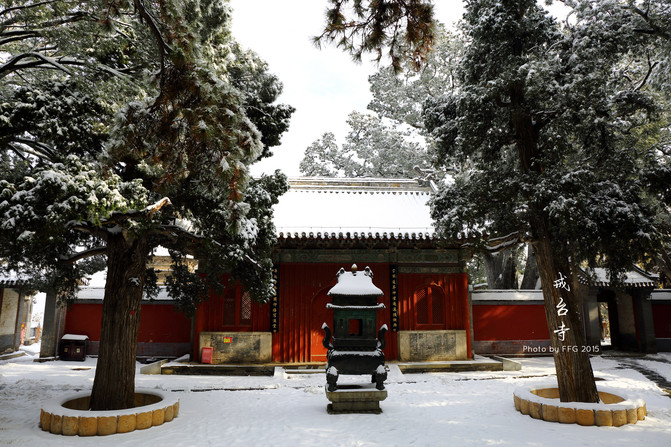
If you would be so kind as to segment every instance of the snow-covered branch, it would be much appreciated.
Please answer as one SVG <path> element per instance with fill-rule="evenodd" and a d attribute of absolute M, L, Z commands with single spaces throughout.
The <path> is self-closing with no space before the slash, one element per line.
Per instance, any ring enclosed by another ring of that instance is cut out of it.
<path fill-rule="evenodd" d="M 531 238 L 519 232 L 513 232 L 504 236 L 493 238 L 489 238 L 485 240 L 484 248 L 487 252 L 492 253 L 496 253 L 518 245 L 522 243 L 528 243 L 533 242 Z"/>
<path fill-rule="evenodd" d="M 16 55 L 4 64 L 0 66 L 0 79 L 14 72 L 25 69 L 32 68 L 40 68 L 57 69 L 69 75 L 73 74 L 67 66 L 89 66 L 90 64 L 84 61 L 70 57 L 60 57 L 56 58 L 47 56 L 38 52 L 27 52 Z M 126 77 L 123 72 L 103 64 L 95 64 L 93 67 L 99 70 L 121 78 Z"/>
<path fill-rule="evenodd" d="M 67 257 L 63 257 L 61 260 L 67 263 L 75 263 L 83 259 L 95 256 L 102 255 L 106 253 L 107 249 L 106 247 L 95 247 L 75 254 L 71 256 Z"/>
<path fill-rule="evenodd" d="M 137 12 L 143 21 L 145 21 L 151 32 L 153 34 L 159 49 L 160 63 L 162 70 L 165 66 L 165 56 L 172 51 L 171 47 L 165 40 L 153 16 L 144 3 L 143 0 L 134 0 L 133 4 Z"/>

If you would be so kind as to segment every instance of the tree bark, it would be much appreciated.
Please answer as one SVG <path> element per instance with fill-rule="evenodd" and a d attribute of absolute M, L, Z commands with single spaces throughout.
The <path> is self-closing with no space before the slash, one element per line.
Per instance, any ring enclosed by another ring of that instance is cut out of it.
<path fill-rule="evenodd" d="M 541 282 L 547 322 L 551 339 L 558 384 L 560 401 L 598 403 L 599 399 L 588 353 L 585 346 L 585 337 L 581 304 L 573 286 L 572 276 L 568 256 L 561 241 L 553 241 L 544 204 L 535 202 L 530 198 L 529 221 L 531 232 L 535 241 L 532 246 L 535 252 L 539 275 Z M 523 83 L 516 83 L 511 86 L 510 94 L 512 107 L 511 121 L 517 137 L 516 144 L 521 168 L 524 173 L 533 172 L 537 175 L 542 175 L 544 169 L 538 158 L 540 151 L 538 145 L 540 124 L 534 121 L 528 111 Z M 566 287 L 561 285 L 562 277 Z"/>
<path fill-rule="evenodd" d="M 581 304 L 573 283 L 567 257 L 557 255 L 557 250 L 553 248 L 546 221 L 540 217 L 532 222 L 532 230 L 537 238 L 533 246 L 536 253 L 538 268 L 542 286 L 546 316 L 550 334 L 561 402 L 599 402 L 599 400 L 588 351 L 585 346 L 585 338 Z"/>
<path fill-rule="evenodd" d="M 146 273 L 146 261 L 148 246 L 147 239 L 141 235 L 128 240 L 121 233 L 109 235 L 108 241 L 107 277 L 103 305 L 100 346 L 90 405 L 90 409 L 96 411 L 130 408 L 134 406 L 134 387 L 137 341 L 140 319 L 141 302 Z"/>
<path fill-rule="evenodd" d="M 522 281 L 519 289 L 535 289 L 539 277 L 538 268 L 535 251 L 530 244 L 528 247 L 528 254 L 526 262 Z"/>
<path fill-rule="evenodd" d="M 657 256 L 657 265 L 661 273 L 660 278 L 662 283 L 662 287 L 667 288 L 671 280 L 671 257 L 669 253 L 666 249 L 666 247 L 661 247 L 660 251 Z"/>
<path fill-rule="evenodd" d="M 483 256 L 487 279 L 488 289 L 517 289 L 516 276 L 516 254 L 517 248 L 506 249 L 496 253 L 483 252 Z"/>

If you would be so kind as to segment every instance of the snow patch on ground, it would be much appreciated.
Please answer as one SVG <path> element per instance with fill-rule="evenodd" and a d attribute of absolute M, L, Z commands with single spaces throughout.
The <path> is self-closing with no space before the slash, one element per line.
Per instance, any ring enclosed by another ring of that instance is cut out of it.
<path fill-rule="evenodd" d="M 554 364 L 551 356 L 519 359 L 522 364 L 522 371 L 409 374 L 402 374 L 395 363 L 389 363 L 389 377 L 385 384 L 389 397 L 381 404 L 383 414 L 330 415 L 326 412 L 325 379 L 323 374 L 276 374 L 272 377 L 236 377 L 140 375 L 137 367 L 136 387 L 162 390 L 180 398 L 180 416 L 168 424 L 146 430 L 105 437 L 88 438 L 68 437 L 43 432 L 38 427 L 40 408 L 43 402 L 79 390 L 91 390 L 97 360 L 88 357 L 84 362 L 55 361 L 42 363 L 32 362 L 39 351 L 39 345 L 25 348 L 26 356 L 0 362 L 0 444 L 64 446 L 135 446 L 144 444 L 182 446 L 209 445 L 244 446 L 270 445 L 275 446 L 449 446 L 561 446 L 580 445 L 601 446 L 644 445 L 648 447 L 668 446 L 671 438 L 671 398 L 658 386 L 639 372 L 626 366 L 628 361 L 656 371 L 662 377 L 671 378 L 671 353 L 642 357 L 593 357 L 592 364 L 600 385 L 646 401 L 648 415 L 644 421 L 622 427 L 585 427 L 539 421 L 514 411 L 513 392 L 516 388 L 536 386 L 554 381 Z M 340 383 L 366 383 L 365 376 L 342 376 Z"/>

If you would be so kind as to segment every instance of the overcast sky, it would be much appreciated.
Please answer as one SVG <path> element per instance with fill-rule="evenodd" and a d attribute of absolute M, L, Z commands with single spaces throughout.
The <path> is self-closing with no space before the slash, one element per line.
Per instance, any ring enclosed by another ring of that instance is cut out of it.
<path fill-rule="evenodd" d="M 312 45 L 311 37 L 318 35 L 323 26 L 327 0 L 230 0 L 233 10 L 233 34 L 242 45 L 255 51 L 269 64 L 269 70 L 278 76 L 285 88 L 279 102 L 291 104 L 296 110 L 291 119 L 290 128 L 282 137 L 282 145 L 273 149 L 275 156 L 256 164 L 252 171 L 256 175 L 280 169 L 290 177 L 300 175 L 298 167 L 306 148 L 326 131 L 333 131 L 341 144 L 347 129 L 345 121 L 351 110 L 365 111 L 371 97 L 368 87 L 368 76 L 376 72 L 376 65 L 372 63 L 357 64 L 342 51 L 331 46 L 324 46 L 321 50 Z M 460 18 L 463 11 L 461 0 L 438 0 L 436 6 L 437 16 L 443 23 L 450 23 Z"/>
<path fill-rule="evenodd" d="M 274 156 L 256 164 L 252 169 L 252 174 L 270 173 L 279 168 L 290 177 L 300 176 L 299 164 L 307 147 L 329 130 L 335 133 L 338 143 L 342 143 L 348 129 L 345 122 L 349 113 L 354 110 L 364 112 L 372 97 L 368 89 L 368 76 L 376 72 L 376 65 L 372 62 L 355 63 L 341 50 L 327 44 L 320 50 L 313 45 L 311 38 L 320 34 L 323 27 L 327 0 L 229 0 L 233 10 L 233 34 L 242 45 L 255 51 L 269 64 L 269 70 L 278 76 L 284 86 L 284 92 L 279 101 L 293 106 L 296 110 L 291 119 L 289 131 L 282 136 L 282 145 L 273 149 Z M 448 26 L 460 19 L 463 13 L 463 0 L 434 0 L 437 19 Z M 555 2 L 549 10 L 556 16 L 565 16 L 565 10 L 561 2 Z"/>

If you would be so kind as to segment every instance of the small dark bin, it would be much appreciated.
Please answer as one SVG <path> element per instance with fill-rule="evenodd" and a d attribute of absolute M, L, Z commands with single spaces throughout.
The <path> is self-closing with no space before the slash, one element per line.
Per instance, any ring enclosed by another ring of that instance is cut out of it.
<path fill-rule="evenodd" d="M 59 356 L 61 360 L 70 361 L 84 361 L 86 357 L 86 353 L 88 336 L 80 335 L 66 334 L 61 339 L 59 349 Z"/>

